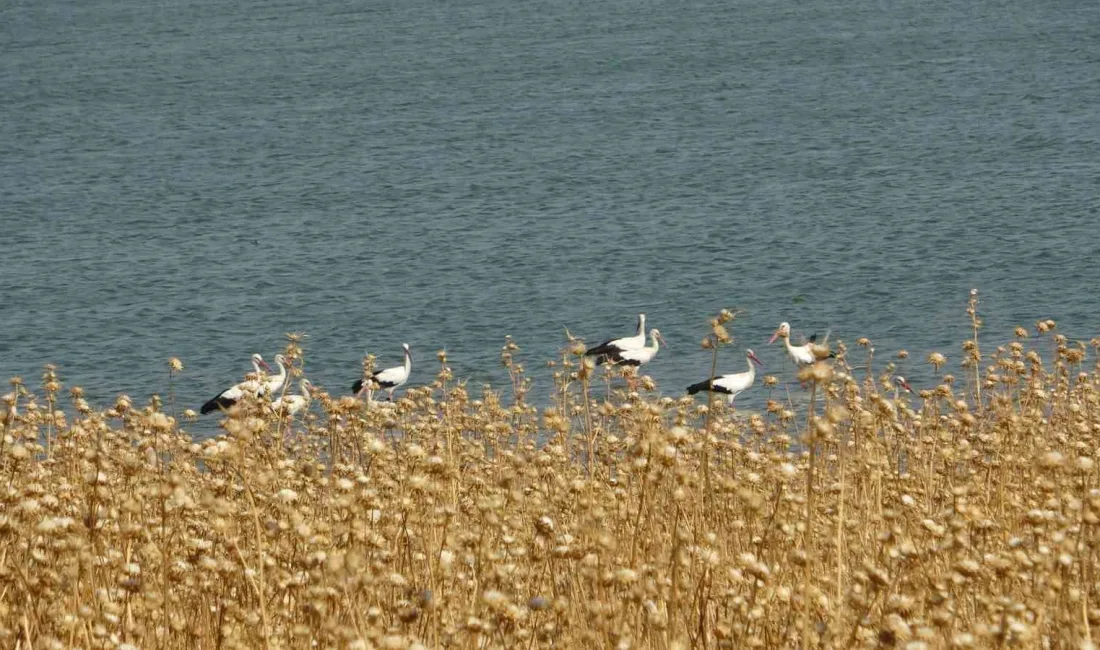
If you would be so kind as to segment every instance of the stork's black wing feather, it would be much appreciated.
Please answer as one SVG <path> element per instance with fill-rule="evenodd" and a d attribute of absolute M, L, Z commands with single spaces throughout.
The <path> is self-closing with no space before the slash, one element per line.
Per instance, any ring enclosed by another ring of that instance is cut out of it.
<path fill-rule="evenodd" d="M 201 407 L 200 412 L 202 414 L 207 414 L 214 411 L 227 409 L 237 402 L 234 399 L 223 396 L 226 391 L 222 393 L 208 401 Z"/>
<path fill-rule="evenodd" d="M 697 393 L 708 390 L 711 383 L 709 379 L 697 383 L 690 386 L 686 389 L 688 394 L 691 395 L 697 394 Z"/>
<path fill-rule="evenodd" d="M 615 339 L 604 341 L 604 342 L 594 347 L 590 348 L 585 351 L 585 356 L 608 355 L 618 350 L 618 347 L 610 345 Z"/>

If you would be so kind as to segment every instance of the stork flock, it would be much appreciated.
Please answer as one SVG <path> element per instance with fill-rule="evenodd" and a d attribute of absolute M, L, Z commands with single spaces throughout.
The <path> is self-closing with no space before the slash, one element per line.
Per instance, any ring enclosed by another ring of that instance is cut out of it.
<path fill-rule="evenodd" d="M 586 356 L 595 356 L 598 363 L 612 363 L 635 366 L 643 365 L 654 358 L 664 340 L 657 329 L 649 330 L 651 345 L 646 346 L 645 328 L 646 322 L 645 314 L 639 314 L 637 333 L 633 336 L 610 340 L 586 350 Z M 733 405 L 737 396 L 755 384 L 756 367 L 764 365 L 750 348 L 745 351 L 747 368 L 744 372 L 725 374 L 693 384 L 686 389 L 689 395 L 707 391 L 725 395 L 729 404 Z M 817 360 L 814 350 L 816 335 L 811 336 L 807 342 L 801 345 L 793 345 L 790 340 L 791 326 L 786 322 L 782 322 L 769 341 L 769 345 L 779 338 L 783 339 L 788 355 L 794 364 L 800 368 L 813 363 Z M 830 352 L 829 357 L 836 356 Z"/>
<path fill-rule="evenodd" d="M 299 384 L 300 394 L 280 394 L 287 380 L 286 358 L 280 353 L 273 358 L 279 372 L 274 373 L 259 353 L 251 357 L 254 376 L 225 390 L 201 406 L 201 414 L 227 410 L 247 394 L 272 397 L 279 395 L 270 405 L 272 411 L 292 416 L 308 407 L 311 401 L 312 384 L 304 377 Z M 609 340 L 585 350 L 584 356 L 595 357 L 595 363 L 638 367 L 654 360 L 662 344 L 668 345 L 657 328 L 649 330 L 647 343 L 645 314 L 639 314 L 636 335 Z M 725 374 L 690 385 L 686 390 L 690 396 L 705 391 L 725 395 L 731 407 L 739 395 L 755 384 L 756 366 L 764 365 L 750 348 L 744 352 L 748 369 L 744 372 Z M 367 374 L 354 382 L 351 388 L 356 397 L 366 396 L 368 402 L 372 402 L 375 390 L 386 390 L 388 401 L 392 402 L 394 391 L 408 381 L 412 367 L 410 346 L 403 343 L 404 360 L 402 365 Z M 816 335 L 810 336 L 805 343 L 796 345 L 791 342 L 791 325 L 783 321 L 768 341 L 769 345 L 782 338 L 788 356 L 798 369 L 814 363 L 819 359 L 815 351 Z M 899 376 L 895 382 L 895 390 L 913 391 L 905 379 Z M 829 351 L 826 358 L 836 356 Z"/>
<path fill-rule="evenodd" d="M 270 371 L 270 367 L 259 353 L 251 355 L 255 379 L 248 379 L 225 390 L 203 404 L 199 413 L 204 414 L 228 409 L 248 394 L 260 397 L 279 395 L 270 405 L 274 412 L 292 416 L 309 406 L 311 399 L 312 382 L 304 378 L 299 382 L 300 395 L 280 395 L 287 378 L 286 358 L 280 353 L 274 357 L 279 373 L 265 377 L 260 368 Z M 387 390 L 389 401 L 393 399 L 393 392 L 407 381 L 411 372 L 411 355 L 408 343 L 402 345 L 404 352 L 404 365 L 371 373 L 355 381 L 352 388 L 357 397 L 366 394 L 368 401 L 373 401 L 374 388 Z"/>

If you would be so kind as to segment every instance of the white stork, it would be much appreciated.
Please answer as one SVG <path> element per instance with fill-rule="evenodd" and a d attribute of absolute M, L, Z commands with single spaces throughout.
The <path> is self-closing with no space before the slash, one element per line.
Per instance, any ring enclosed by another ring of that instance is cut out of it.
<path fill-rule="evenodd" d="M 585 356 L 599 356 L 598 363 L 605 363 L 608 357 L 630 350 L 637 350 L 643 348 L 646 342 L 645 330 L 646 318 L 644 313 L 638 315 L 638 324 L 637 333 L 633 336 L 610 340 L 604 342 L 585 351 Z"/>
<path fill-rule="evenodd" d="M 640 366 L 649 362 L 655 357 L 660 347 L 660 343 L 666 343 L 658 329 L 654 328 L 650 332 L 651 345 L 633 349 L 608 352 L 599 358 L 598 363 L 612 363 L 617 365 Z"/>
<path fill-rule="evenodd" d="M 769 345 L 774 342 L 777 338 L 783 338 L 788 355 L 797 367 L 801 367 L 813 364 L 817 361 L 814 350 L 816 335 L 810 337 L 809 341 L 804 344 L 796 346 L 790 342 L 790 335 L 791 329 L 789 323 L 783 322 L 773 334 L 769 341 Z M 830 352 L 829 357 L 835 357 L 835 353 Z"/>
<path fill-rule="evenodd" d="M 710 390 L 716 393 L 726 394 L 728 403 L 732 406 L 737 396 L 749 388 L 754 384 L 756 373 L 754 363 L 760 366 L 764 365 L 750 348 L 746 352 L 748 368 L 746 372 L 728 374 L 713 378 L 713 382 L 709 379 L 692 385 L 687 388 L 688 395 L 693 395 L 699 392 Z"/>
<path fill-rule="evenodd" d="M 237 402 L 245 393 L 258 394 L 262 392 L 264 385 L 260 379 L 261 367 L 270 372 L 271 368 L 264 360 L 260 354 L 254 353 L 251 358 L 253 368 L 256 378 L 241 382 L 223 391 L 203 405 L 200 410 L 200 414 L 205 414 L 221 409 L 227 409 Z"/>
<path fill-rule="evenodd" d="M 392 367 L 373 374 L 366 379 L 378 384 L 379 387 L 388 391 L 388 400 L 392 402 L 394 390 L 407 382 L 411 371 L 411 355 L 408 343 L 403 343 L 404 355 L 404 362 L 403 366 Z M 352 389 L 356 396 L 366 392 L 370 402 L 373 391 L 370 381 L 366 382 L 361 378 L 353 384 Z"/>
<path fill-rule="evenodd" d="M 293 416 L 304 408 L 308 408 L 312 398 L 311 391 L 313 387 L 311 382 L 307 379 L 303 378 L 299 383 L 300 395 L 285 395 L 275 400 L 272 404 L 272 410 L 277 413 L 285 413 L 288 415 Z"/>
<path fill-rule="evenodd" d="M 275 364 L 279 367 L 279 373 L 268 377 L 265 382 L 261 394 L 274 397 L 280 392 L 286 382 L 287 376 L 286 360 L 285 356 L 281 354 L 277 354 L 274 359 Z"/>
<path fill-rule="evenodd" d="M 897 400 L 899 396 L 899 391 L 903 390 L 908 393 L 913 393 L 913 391 L 906 379 L 902 376 L 895 376 L 893 380 L 894 386 L 894 399 Z"/>

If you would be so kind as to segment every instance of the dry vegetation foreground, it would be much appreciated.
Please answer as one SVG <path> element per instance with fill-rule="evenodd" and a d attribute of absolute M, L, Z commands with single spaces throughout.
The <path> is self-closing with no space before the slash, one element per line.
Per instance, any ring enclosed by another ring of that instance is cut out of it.
<path fill-rule="evenodd" d="M 980 350 L 975 327 L 954 377 L 943 373 L 944 357 L 931 355 L 940 384 L 916 395 L 897 395 L 892 363 L 876 365 L 868 341 L 833 346 L 839 356 L 802 371 L 807 387 L 798 407 L 769 379 L 753 390 L 772 392 L 767 412 L 744 416 L 720 402 L 656 396 L 649 378 L 616 379 L 613 389 L 568 346 L 553 366 L 557 382 L 553 406 L 538 410 L 525 400 L 529 387 L 510 341 L 501 354 L 514 383 L 501 393 L 455 385 L 443 357 L 435 384 L 410 390 L 390 409 L 318 393 L 310 415 L 292 422 L 255 400 L 228 412 L 221 437 L 196 443 L 157 398 L 141 406 L 124 397 L 104 412 L 90 408 L 77 388 L 65 392 L 50 369 L 37 397 L 17 381 L 1 412 L 3 501 L 0 517 L 0 648 L 722 648 L 981 647 L 1088 648 L 1100 618 L 1098 572 L 1100 377 L 1094 349 L 1062 338 L 1049 322 L 994 350 Z M 713 321 L 707 346 L 727 344 L 728 312 Z M 287 353 L 301 368 L 300 344 L 292 338 Z"/>

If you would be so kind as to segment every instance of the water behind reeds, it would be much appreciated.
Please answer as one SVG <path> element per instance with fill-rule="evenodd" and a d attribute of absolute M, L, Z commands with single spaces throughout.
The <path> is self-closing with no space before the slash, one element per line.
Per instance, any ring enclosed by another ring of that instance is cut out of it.
<path fill-rule="evenodd" d="M 308 371 L 333 392 L 354 378 L 364 349 L 396 364 L 402 340 L 412 343 L 420 369 L 445 345 L 458 376 L 500 382 L 497 352 L 504 334 L 515 335 L 534 374 L 562 342 L 562 326 L 591 339 L 630 333 L 635 313 L 645 310 L 673 345 L 649 369 L 669 393 L 703 377 L 707 364 L 696 343 L 702 315 L 731 303 L 749 308 L 737 334 L 776 372 L 792 375 L 779 350 L 762 345 L 780 319 L 802 332 L 869 335 L 883 351 L 904 344 L 915 353 L 905 375 L 928 380 L 918 363 L 933 348 L 957 355 L 966 290 L 980 286 L 990 333 L 1053 315 L 1067 335 L 1088 339 L 1100 314 L 1090 262 L 1100 250 L 1095 232 L 1100 166 L 1099 6 L 1093 3 L 1007 1 L 981 7 L 957 0 L 881 5 L 837 2 L 502 2 L 153 3 L 111 0 L 74 7 L 51 0 L 21 0 L 0 10 L 0 376 L 39 376 L 44 361 L 58 362 L 65 381 L 86 385 L 95 400 L 165 389 L 165 358 L 181 356 L 188 365 L 178 387 L 181 402 L 196 406 L 246 371 L 250 352 L 275 353 L 286 330 L 309 331 Z M 739 351 L 723 359 L 724 370 L 742 369 Z"/>

